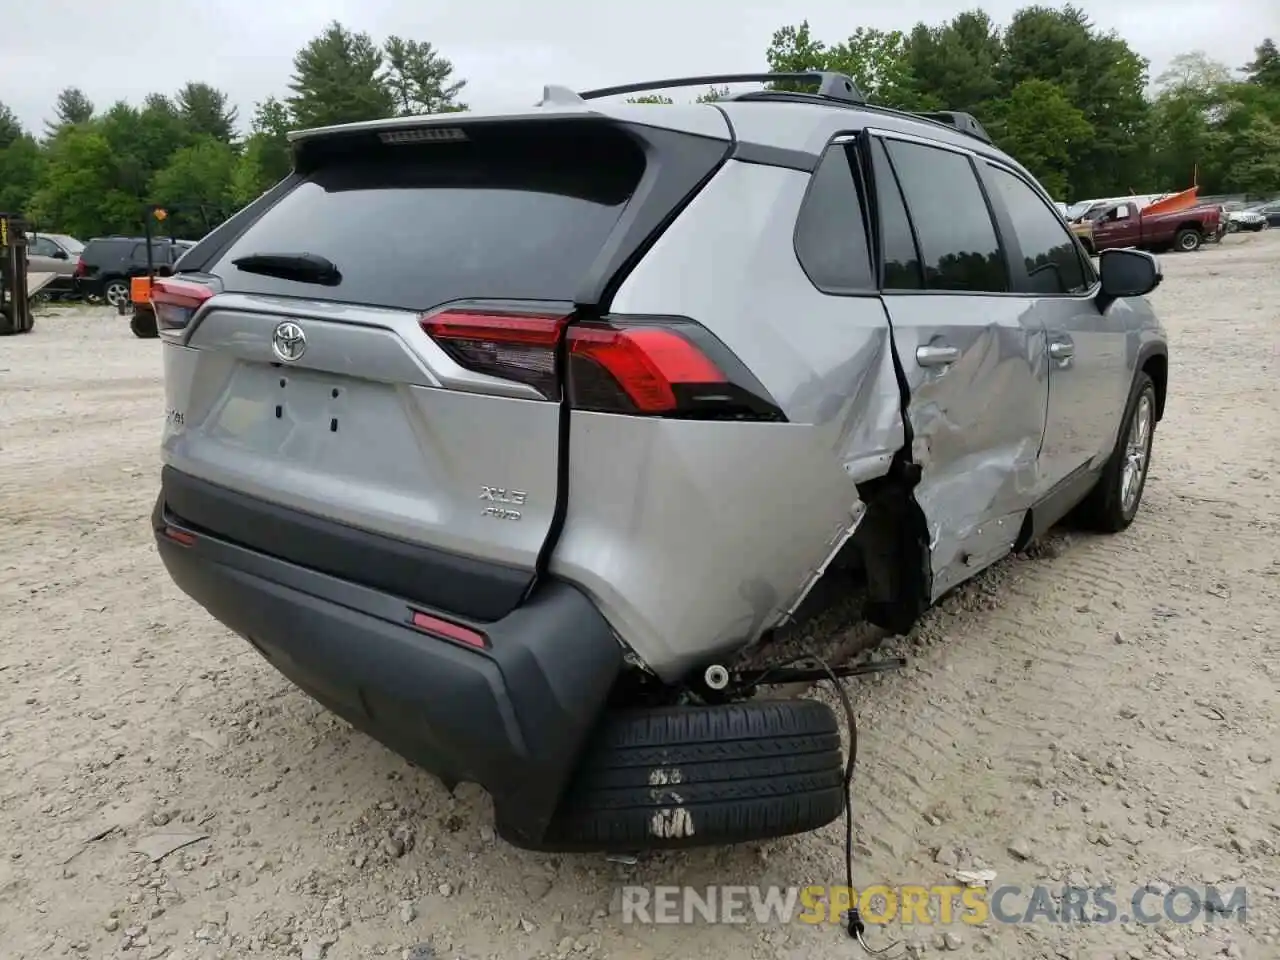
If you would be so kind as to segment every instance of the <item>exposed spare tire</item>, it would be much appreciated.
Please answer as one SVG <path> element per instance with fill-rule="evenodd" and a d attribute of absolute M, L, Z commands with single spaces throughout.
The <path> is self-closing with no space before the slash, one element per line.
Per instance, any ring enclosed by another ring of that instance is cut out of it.
<path fill-rule="evenodd" d="M 556 852 L 633 851 L 721 845 L 774 838 L 815 830 L 837 819 L 844 810 L 844 768 L 836 716 L 828 706 L 810 699 L 627 710 L 606 715 L 585 753 L 553 821 L 537 849 Z"/>

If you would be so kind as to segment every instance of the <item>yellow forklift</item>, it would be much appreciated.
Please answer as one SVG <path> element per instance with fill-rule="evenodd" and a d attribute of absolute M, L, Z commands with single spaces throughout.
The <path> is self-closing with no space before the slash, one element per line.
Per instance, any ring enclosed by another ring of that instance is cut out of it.
<path fill-rule="evenodd" d="M 32 330 L 34 323 L 30 300 L 52 278 L 52 274 L 41 281 L 35 290 L 30 289 L 28 280 L 27 225 L 20 215 L 0 212 L 0 335 L 27 333 Z"/>

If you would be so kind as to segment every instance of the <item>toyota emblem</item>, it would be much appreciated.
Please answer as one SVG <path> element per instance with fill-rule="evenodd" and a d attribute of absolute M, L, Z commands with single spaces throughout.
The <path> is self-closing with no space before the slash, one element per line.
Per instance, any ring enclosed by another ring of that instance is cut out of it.
<path fill-rule="evenodd" d="M 304 332 L 299 325 L 291 321 L 286 321 L 281 323 L 275 328 L 272 340 L 272 349 L 277 358 L 285 362 L 292 362 L 298 360 L 305 352 L 307 344 Z"/>

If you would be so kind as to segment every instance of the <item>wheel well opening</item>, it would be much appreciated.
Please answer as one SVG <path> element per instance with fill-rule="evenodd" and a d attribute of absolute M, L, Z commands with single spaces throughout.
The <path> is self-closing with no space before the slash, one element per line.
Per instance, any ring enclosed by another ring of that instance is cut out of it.
<path fill-rule="evenodd" d="M 1164 414 L 1167 386 L 1168 364 L 1168 357 L 1158 354 L 1152 356 L 1145 361 L 1141 369 L 1145 373 L 1150 376 L 1155 386 L 1156 400 L 1156 421 L 1162 420 Z"/>
<path fill-rule="evenodd" d="M 930 603 L 931 571 L 927 520 L 911 492 L 919 477 L 891 475 L 860 488 L 860 495 L 866 505 L 866 513 L 849 546 L 856 552 L 865 580 L 867 602 L 863 617 L 871 623 L 894 634 L 906 634 Z"/>
<path fill-rule="evenodd" d="M 1177 227 L 1177 231 L 1180 232 L 1184 230 L 1193 230 L 1197 232 L 1203 232 L 1203 223 L 1193 220 L 1183 222 Z"/>

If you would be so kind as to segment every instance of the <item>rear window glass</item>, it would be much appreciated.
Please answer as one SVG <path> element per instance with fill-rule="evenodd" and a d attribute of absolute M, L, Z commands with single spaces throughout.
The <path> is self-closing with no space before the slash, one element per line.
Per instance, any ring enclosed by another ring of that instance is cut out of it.
<path fill-rule="evenodd" d="M 325 149 L 303 181 L 247 229 L 211 267 L 230 291 L 291 296 L 422 310 L 461 298 L 571 300 L 619 219 L 644 170 L 643 153 L 625 134 L 609 130 L 595 132 L 563 123 L 511 135 L 488 135 L 468 143 L 442 143 Z M 335 286 L 312 284 L 242 271 L 232 261 L 249 254 L 316 254 L 334 262 L 342 278 Z"/>

